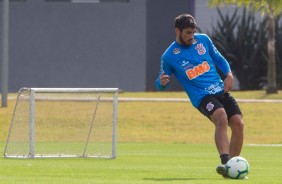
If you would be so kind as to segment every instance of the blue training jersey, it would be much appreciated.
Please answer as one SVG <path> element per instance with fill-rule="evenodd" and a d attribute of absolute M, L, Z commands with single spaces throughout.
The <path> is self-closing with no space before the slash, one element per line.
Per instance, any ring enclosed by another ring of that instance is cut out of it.
<path fill-rule="evenodd" d="M 231 71 L 229 65 L 227 61 L 219 52 L 213 44 L 211 40 L 208 36 L 204 34 L 197 33 L 194 35 L 195 43 L 192 45 L 187 47 L 179 44 L 175 41 L 170 45 L 164 53 L 161 58 L 161 66 L 159 75 L 156 81 L 156 87 L 160 90 L 166 89 L 169 84 L 163 87 L 160 83 L 160 76 L 163 72 L 167 75 L 171 76 L 173 74 L 181 84 L 190 99 L 193 106 L 197 108 L 199 105 L 203 97 L 207 95 L 214 94 L 223 93 L 224 89 L 223 90 L 224 84 L 216 70 L 216 64 L 221 71 L 222 71 L 224 75 Z"/>

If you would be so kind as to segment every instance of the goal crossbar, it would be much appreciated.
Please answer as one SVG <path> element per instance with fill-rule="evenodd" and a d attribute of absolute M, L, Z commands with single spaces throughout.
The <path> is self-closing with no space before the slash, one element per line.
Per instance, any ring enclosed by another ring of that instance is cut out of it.
<path fill-rule="evenodd" d="M 109 93 L 113 93 L 118 92 L 118 88 L 30 88 L 31 91 L 34 91 L 39 93 L 46 92 L 54 92 L 58 93 L 75 92 L 79 93 L 84 92 L 92 92 Z"/>

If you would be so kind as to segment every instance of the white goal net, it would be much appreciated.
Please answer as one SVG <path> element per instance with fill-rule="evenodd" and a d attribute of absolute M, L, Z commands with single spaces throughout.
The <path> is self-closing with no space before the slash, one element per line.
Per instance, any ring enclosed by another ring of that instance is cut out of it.
<path fill-rule="evenodd" d="M 87 157 L 110 158 L 116 158 L 117 128 L 117 122 L 118 88 L 22 88 L 19 91 L 4 151 L 4 157 L 19 158 L 54 157 Z"/>

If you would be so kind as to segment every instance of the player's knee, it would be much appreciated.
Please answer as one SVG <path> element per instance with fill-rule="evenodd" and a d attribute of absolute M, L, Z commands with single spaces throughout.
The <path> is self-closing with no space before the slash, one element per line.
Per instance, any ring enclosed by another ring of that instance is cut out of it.
<path fill-rule="evenodd" d="M 224 109 L 222 107 L 221 109 L 217 109 L 213 114 L 211 117 L 211 119 L 214 123 L 216 127 L 221 128 L 226 128 L 228 125 L 227 115 Z"/>
<path fill-rule="evenodd" d="M 227 129 L 228 125 L 227 116 L 226 116 L 223 114 L 215 120 L 214 123 L 217 128 L 223 129 Z"/>
<path fill-rule="evenodd" d="M 227 129 L 228 125 L 228 122 L 224 120 L 220 121 L 219 120 L 216 124 L 217 129 L 218 128 Z"/>
<path fill-rule="evenodd" d="M 236 117 L 232 119 L 231 120 L 229 124 L 229 125 L 233 131 L 241 131 L 239 132 L 243 131 L 244 127 L 244 124 L 241 118 L 236 118 Z"/>

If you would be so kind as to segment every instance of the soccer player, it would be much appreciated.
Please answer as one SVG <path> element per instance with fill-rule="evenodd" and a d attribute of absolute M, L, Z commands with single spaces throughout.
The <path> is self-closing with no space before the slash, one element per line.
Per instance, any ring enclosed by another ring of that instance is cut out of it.
<path fill-rule="evenodd" d="M 221 160 L 221 164 L 216 169 L 217 172 L 225 177 L 227 176 L 225 165 L 229 159 L 235 156 L 239 156 L 243 145 L 243 133 L 244 125 L 242 119 L 242 113 L 235 99 L 229 93 L 233 85 L 233 76 L 228 62 L 215 47 L 209 37 L 205 34 L 196 33 L 197 26 L 194 17 L 188 14 L 183 14 L 175 17 L 175 28 L 176 38 L 166 50 L 161 57 L 161 63 L 159 75 L 156 81 L 156 87 L 160 90 L 165 90 L 169 84 L 171 75 L 174 75 L 186 92 L 193 106 L 199 110 L 202 114 L 209 118 L 211 122 L 215 125 L 215 130 L 214 137 L 216 146 Z M 216 65 L 224 75 L 224 80 L 222 80 L 216 69 Z M 228 126 L 231 128 L 231 136 L 229 141 L 227 132 Z"/>

